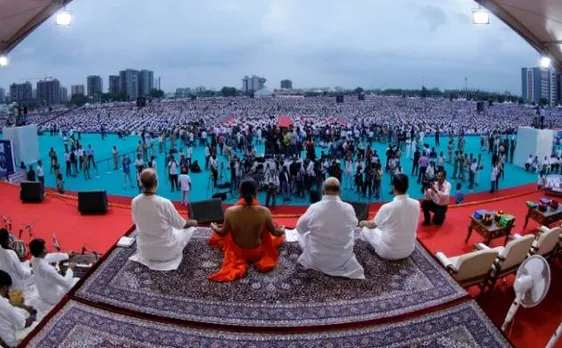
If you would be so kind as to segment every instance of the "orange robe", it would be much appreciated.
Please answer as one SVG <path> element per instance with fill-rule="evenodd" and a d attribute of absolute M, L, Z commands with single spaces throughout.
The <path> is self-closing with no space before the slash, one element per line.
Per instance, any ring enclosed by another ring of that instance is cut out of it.
<path fill-rule="evenodd" d="M 251 249 L 243 249 L 236 244 L 233 239 L 230 230 L 225 236 L 221 236 L 213 232 L 209 241 L 209 245 L 218 249 L 224 252 L 224 259 L 220 271 L 209 276 L 209 280 L 220 282 L 229 282 L 244 277 L 248 267 L 248 263 L 254 263 L 255 268 L 261 272 L 268 272 L 274 269 L 277 263 L 279 255 L 277 250 L 284 240 L 284 236 L 277 237 L 272 235 L 264 226 L 261 234 L 262 244 L 258 247 Z M 238 205 L 245 205 L 245 200 L 241 200 L 236 203 Z M 251 205 L 259 205 L 258 201 L 254 199 Z"/>

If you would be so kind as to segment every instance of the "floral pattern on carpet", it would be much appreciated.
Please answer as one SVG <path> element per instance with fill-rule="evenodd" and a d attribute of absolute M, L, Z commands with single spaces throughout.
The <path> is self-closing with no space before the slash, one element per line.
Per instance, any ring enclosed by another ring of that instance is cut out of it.
<path fill-rule="evenodd" d="M 311 333 L 272 334 L 240 333 L 224 331 L 189 328 L 128 317 L 92 307 L 70 300 L 31 341 L 27 347 L 38 348 L 67 347 L 87 348 L 102 347 L 126 347 L 130 348 L 159 347 L 165 348 L 178 347 L 254 348 L 263 347 L 287 348 L 292 347 L 363 347 L 367 348 L 380 347 L 484 347 L 490 348 L 509 347 L 509 343 L 473 301 L 467 302 L 417 318 L 394 323 L 363 328 L 327 331 Z"/>
<path fill-rule="evenodd" d="M 365 269 L 366 280 L 353 280 L 328 276 L 317 271 L 304 269 L 296 263 L 301 251 L 299 243 L 285 243 L 280 249 L 280 259 L 274 271 L 265 274 L 257 272 L 250 266 L 247 277 L 231 283 L 219 283 L 207 281 L 207 276 L 217 271 L 222 263 L 222 254 L 207 245 L 209 230 L 199 229 L 185 249 L 182 263 L 177 271 L 165 272 L 152 271 L 142 265 L 128 260 L 136 248 L 114 250 L 76 293 L 77 297 L 92 302 L 96 302 L 163 317 L 197 322 L 245 326 L 280 327 L 291 327 L 335 324 L 385 318 L 419 310 L 442 304 L 466 295 L 466 293 L 427 252 L 419 243 L 409 259 L 398 261 L 385 261 L 378 257 L 367 243 L 358 240 L 355 246 L 356 257 Z"/>

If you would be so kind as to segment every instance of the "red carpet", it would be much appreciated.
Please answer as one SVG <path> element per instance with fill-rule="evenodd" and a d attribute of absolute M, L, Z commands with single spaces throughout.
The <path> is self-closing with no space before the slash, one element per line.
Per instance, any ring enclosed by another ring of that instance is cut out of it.
<path fill-rule="evenodd" d="M 42 204 L 21 204 L 18 198 L 19 187 L 0 182 L 0 214 L 10 217 L 13 221 L 15 230 L 19 230 L 21 225 L 37 220 L 33 226 L 34 235 L 45 239 L 52 246 L 52 232 L 56 234 L 62 248 L 66 250 L 81 250 L 84 243 L 99 252 L 105 252 L 132 225 L 129 207 L 131 198 L 119 197 L 110 197 L 112 208 L 109 214 L 102 216 L 83 216 L 78 213 L 76 199 L 71 196 L 64 198 L 49 194 Z M 467 195 L 467 204 L 449 207 L 445 224 L 441 226 L 419 227 L 418 237 L 431 252 L 441 251 L 450 256 L 472 251 L 474 243 L 482 242 L 483 238 L 476 233 L 472 235 L 468 243 L 463 242 L 466 236 L 469 216 L 477 209 L 499 209 L 516 216 L 516 223 L 513 232 L 522 234 L 531 233 L 538 225 L 532 221 L 524 232 L 522 228 L 526 210 L 525 201 L 536 200 L 544 195 L 538 192 L 532 192 L 534 184 L 505 190 L 498 194 L 492 195 L 485 193 Z M 552 284 L 547 297 L 539 306 L 531 309 L 521 308 L 516 315 L 510 338 L 517 347 L 543 347 L 559 324 L 562 312 L 562 269 L 562 262 L 551 265 L 552 273 Z M 501 324 L 514 297 L 511 285 L 514 277 L 510 277 L 507 284 L 500 284 L 487 302 L 485 298 L 479 301 L 486 313 L 497 325 Z M 306 207 L 289 207 L 272 209 L 277 224 L 294 228 L 298 215 L 303 213 Z M 370 208 L 372 216 L 381 204 L 371 204 Z M 491 245 L 500 245 L 504 240 L 494 240 Z M 474 296 L 478 291 L 470 289 Z M 556 346 L 562 348 L 562 342 Z M 26 235 L 23 240 L 28 240 Z"/>

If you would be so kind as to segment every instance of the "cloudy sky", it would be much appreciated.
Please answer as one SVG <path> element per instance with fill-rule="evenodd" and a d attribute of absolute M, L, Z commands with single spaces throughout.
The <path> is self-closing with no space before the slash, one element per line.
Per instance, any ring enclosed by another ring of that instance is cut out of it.
<path fill-rule="evenodd" d="M 242 77 L 248 73 L 267 77 L 267 86 L 277 88 L 282 78 L 292 79 L 295 87 L 311 87 L 330 86 L 377 88 L 419 88 L 424 76 L 426 87 L 463 88 L 465 76 L 470 87 L 520 94 L 520 67 L 536 65 L 538 54 L 495 17 L 490 26 L 472 26 L 471 9 L 476 5 L 470 0 L 353 0 L 347 1 L 319 0 L 74 0 L 69 7 L 74 16 L 72 27 L 57 27 L 51 18 L 10 53 L 11 66 L 0 70 L 0 86 L 7 87 L 10 83 L 47 76 L 57 77 L 63 85 L 85 84 L 86 75 L 102 75 L 106 90 L 108 77 L 124 68 L 151 69 L 160 77 L 164 91 L 173 91 L 177 87 L 194 87 L 199 85 L 220 89 L 223 85 L 240 87 Z"/>

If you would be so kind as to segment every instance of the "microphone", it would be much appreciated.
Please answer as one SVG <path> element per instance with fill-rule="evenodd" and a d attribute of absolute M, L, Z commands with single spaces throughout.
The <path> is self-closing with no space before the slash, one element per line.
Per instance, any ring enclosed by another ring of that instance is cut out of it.
<path fill-rule="evenodd" d="M 61 249 L 55 234 L 53 232 L 52 236 L 53 242 L 53 247 L 59 252 L 61 252 Z"/>

